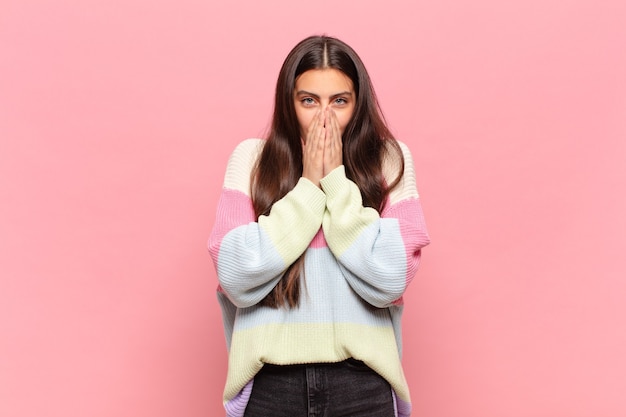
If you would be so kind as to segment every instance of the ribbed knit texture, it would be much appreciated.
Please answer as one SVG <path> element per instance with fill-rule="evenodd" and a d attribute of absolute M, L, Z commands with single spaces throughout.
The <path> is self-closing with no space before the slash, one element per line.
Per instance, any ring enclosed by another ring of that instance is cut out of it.
<path fill-rule="evenodd" d="M 344 166 L 338 167 L 321 180 L 321 189 L 303 177 L 286 196 L 274 204 L 269 215 L 255 219 L 250 196 L 250 174 L 264 143 L 261 139 L 250 139 L 241 143 L 230 156 L 214 225 L 209 242 L 209 251 L 215 264 L 219 281 L 218 298 L 222 310 L 226 340 L 229 351 L 229 365 L 223 403 L 229 417 L 242 417 L 253 386 L 254 375 L 267 363 L 282 365 L 341 361 L 351 357 L 361 360 L 387 380 L 393 389 L 398 417 L 410 416 L 410 396 L 401 365 L 401 333 L 402 295 L 415 273 L 419 261 L 421 248 L 429 243 L 416 186 L 412 159 L 407 147 L 401 143 L 405 161 L 404 175 L 399 185 L 391 192 L 385 209 L 381 216 L 375 209 L 363 207 L 359 188 L 346 177 Z M 284 272 L 304 252 L 305 270 L 299 307 L 294 309 L 261 307 L 257 304 L 275 287 Z M 389 156 L 382 169 L 389 182 L 398 170 L 399 161 Z"/>

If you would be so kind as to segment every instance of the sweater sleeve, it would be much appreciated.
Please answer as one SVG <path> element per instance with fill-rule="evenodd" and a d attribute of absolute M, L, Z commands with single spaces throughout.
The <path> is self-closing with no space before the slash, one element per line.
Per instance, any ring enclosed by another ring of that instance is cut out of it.
<path fill-rule="evenodd" d="M 292 264 L 306 249 L 320 227 L 325 207 L 325 195 L 320 189 L 308 180 L 301 178 L 294 188 L 281 199 L 274 204 L 269 214 L 261 216 L 256 220 L 250 196 L 250 174 L 262 147 L 262 140 L 249 140 L 241 143 L 230 157 L 216 214 L 216 220 L 209 239 L 209 250 L 216 268 L 220 289 L 236 307 L 249 307 L 261 301 L 274 287 L 288 266 Z"/>
<path fill-rule="evenodd" d="M 416 185 L 414 169 L 411 154 L 406 146 L 400 143 L 403 152 L 405 167 L 402 179 L 396 188 L 391 192 L 385 210 L 380 215 L 375 209 L 363 206 L 361 195 L 357 185 L 346 177 L 344 166 L 338 167 L 321 180 L 321 184 L 326 196 L 327 209 L 323 221 L 324 234 L 329 247 L 337 259 L 344 275 L 350 286 L 367 302 L 377 307 L 386 307 L 398 302 L 417 270 L 422 248 L 430 242 L 425 225 Z M 399 158 L 387 158 L 383 167 L 386 176 L 396 172 L 399 166 Z"/>

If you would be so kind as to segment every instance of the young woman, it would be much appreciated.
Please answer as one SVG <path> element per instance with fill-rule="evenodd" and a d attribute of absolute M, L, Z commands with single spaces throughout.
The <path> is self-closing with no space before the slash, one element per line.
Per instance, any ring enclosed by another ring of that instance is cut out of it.
<path fill-rule="evenodd" d="M 416 272 L 421 248 L 429 243 L 418 196 L 412 159 L 407 147 L 393 138 L 383 119 L 366 69 L 353 49 L 336 38 L 316 35 L 303 40 L 286 56 L 277 81 L 273 118 L 268 139 L 248 139 L 237 146 L 229 160 L 209 247 L 219 278 L 218 297 L 222 310 L 230 364 L 223 399 L 228 416 L 254 417 L 345 416 L 378 417 L 409 416 L 411 408 L 409 392 L 400 362 L 402 295 Z"/>

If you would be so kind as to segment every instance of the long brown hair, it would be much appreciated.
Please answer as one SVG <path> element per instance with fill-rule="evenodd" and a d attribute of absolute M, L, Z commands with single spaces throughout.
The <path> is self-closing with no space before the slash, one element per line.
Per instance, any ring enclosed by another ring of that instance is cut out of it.
<path fill-rule="evenodd" d="M 326 36 L 311 36 L 298 43 L 289 53 L 282 66 L 277 81 L 273 116 L 269 134 L 251 178 L 251 194 L 256 217 L 269 214 L 272 205 L 292 190 L 302 174 L 302 146 L 300 138 L 300 130 L 294 106 L 294 90 L 297 77 L 308 70 L 330 68 L 337 69 L 350 78 L 357 97 L 352 117 L 343 133 L 343 161 L 347 177 L 358 185 L 365 206 L 374 208 L 381 213 L 389 193 L 400 181 L 404 168 L 401 149 L 387 127 L 369 77 L 361 60 L 352 48 L 338 39 Z M 304 270 L 304 253 L 294 263 L 287 268 L 279 282 L 262 303 L 275 308 L 283 306 L 297 307 L 300 295 L 300 277 Z M 385 153 L 394 151 L 402 162 L 396 178 L 388 184 L 385 180 L 382 170 L 382 164 Z"/>

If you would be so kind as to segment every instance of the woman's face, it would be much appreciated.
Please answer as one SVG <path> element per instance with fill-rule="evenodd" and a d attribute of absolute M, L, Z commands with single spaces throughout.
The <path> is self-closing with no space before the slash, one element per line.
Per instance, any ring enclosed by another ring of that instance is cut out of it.
<path fill-rule="evenodd" d="M 306 133 L 310 123 L 317 111 L 330 107 L 336 114 L 342 135 L 353 114 L 356 99 L 352 81 L 340 70 L 330 69 L 312 69 L 301 74 L 296 78 L 294 93 L 294 105 L 300 128 L 301 138 L 306 139 Z"/>

